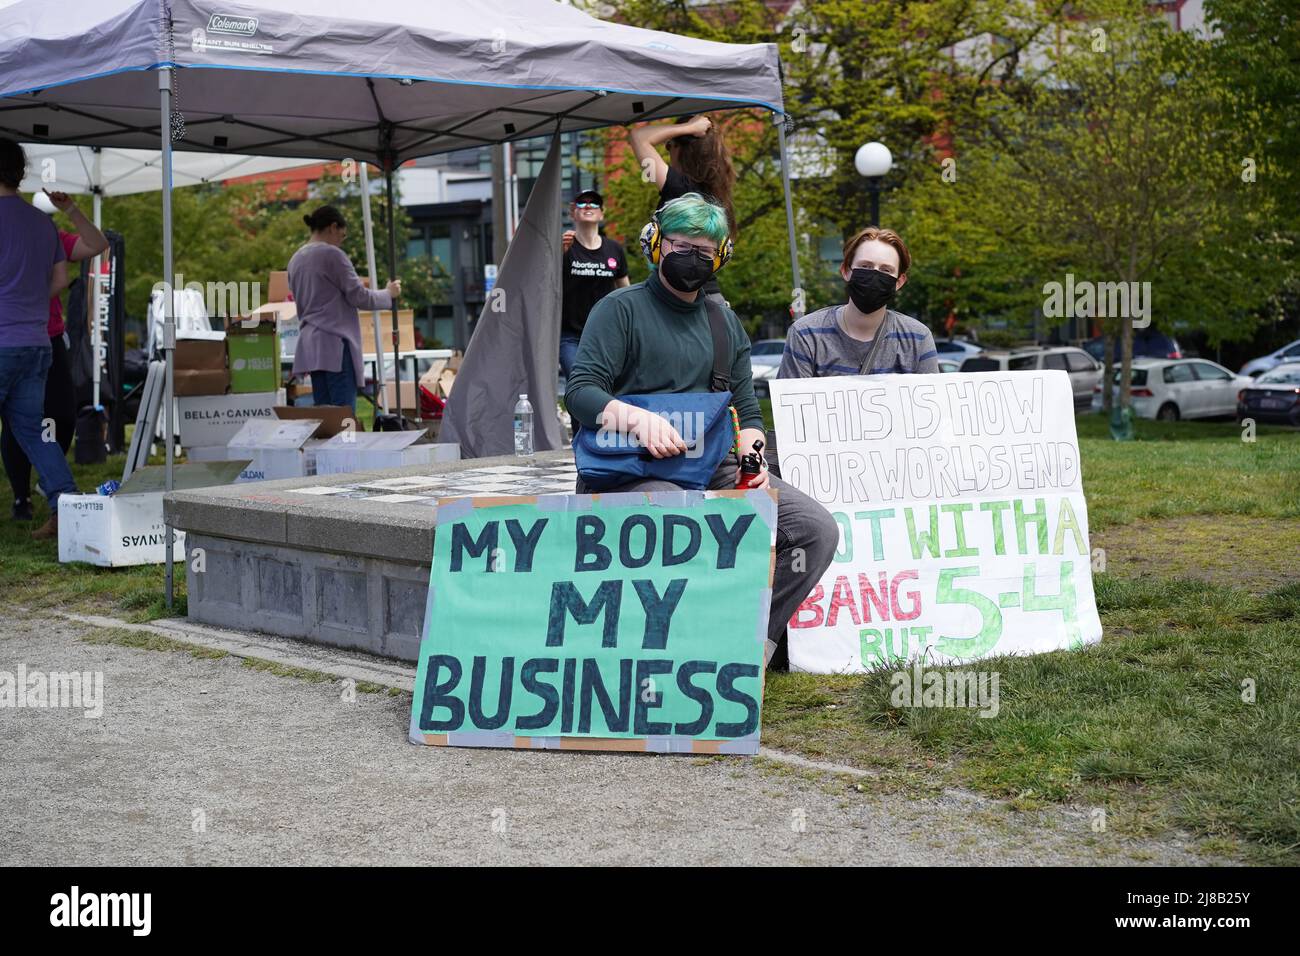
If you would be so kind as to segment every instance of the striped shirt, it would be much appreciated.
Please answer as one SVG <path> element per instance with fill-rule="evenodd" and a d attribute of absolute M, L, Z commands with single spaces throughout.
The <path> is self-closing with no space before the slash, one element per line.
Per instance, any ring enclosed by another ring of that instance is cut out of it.
<path fill-rule="evenodd" d="M 902 373 L 935 373 L 939 371 L 937 353 L 931 333 L 921 322 L 888 309 L 876 336 L 882 339 L 869 369 L 862 369 L 874 343 L 853 339 L 841 328 L 840 315 L 844 305 L 836 305 L 809 314 L 795 321 L 788 334 L 777 378 L 802 378 L 844 375 Z"/>

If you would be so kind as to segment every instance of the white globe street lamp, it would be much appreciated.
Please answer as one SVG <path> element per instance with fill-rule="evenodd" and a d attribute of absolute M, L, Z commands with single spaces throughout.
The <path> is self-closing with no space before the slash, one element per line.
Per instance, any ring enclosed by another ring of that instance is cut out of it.
<path fill-rule="evenodd" d="M 873 141 L 862 145 L 855 154 L 854 163 L 857 172 L 867 179 L 871 198 L 871 225 L 879 226 L 879 199 L 882 179 L 893 167 L 892 153 L 883 143 Z"/>

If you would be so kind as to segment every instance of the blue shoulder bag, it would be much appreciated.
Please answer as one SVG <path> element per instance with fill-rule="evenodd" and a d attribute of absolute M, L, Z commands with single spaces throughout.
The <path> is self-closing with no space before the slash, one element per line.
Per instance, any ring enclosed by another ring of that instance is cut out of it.
<path fill-rule="evenodd" d="M 580 428 L 573 442 L 576 466 L 583 483 L 589 491 L 600 492 L 639 479 L 665 480 L 688 490 L 706 490 L 711 478 L 725 457 L 734 447 L 735 435 L 729 408 L 732 395 L 730 388 L 731 351 L 724 312 L 713 301 L 705 300 L 715 352 L 709 392 L 662 393 L 618 396 L 619 400 L 665 418 L 680 434 L 687 446 L 687 452 L 667 458 L 656 459 L 629 436 L 611 431 Z"/>

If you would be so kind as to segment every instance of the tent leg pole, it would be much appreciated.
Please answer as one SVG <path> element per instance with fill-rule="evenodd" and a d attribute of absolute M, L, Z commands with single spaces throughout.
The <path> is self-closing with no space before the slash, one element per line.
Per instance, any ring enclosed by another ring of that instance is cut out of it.
<path fill-rule="evenodd" d="M 804 292 L 802 287 L 795 232 L 795 225 L 792 201 L 790 177 L 790 165 L 785 130 L 785 116 L 781 114 L 773 114 L 778 130 L 782 176 L 793 282 L 793 289 L 791 311 L 792 319 L 798 319 L 805 314 Z"/>
<path fill-rule="evenodd" d="M 98 254 L 91 259 L 91 310 L 93 378 L 93 390 L 92 405 L 97 410 L 101 405 L 101 371 L 100 358 L 101 332 L 99 318 L 101 265 L 102 255 Z M 93 221 L 96 229 L 102 229 L 102 148 L 94 147 L 93 176 Z"/>
<path fill-rule="evenodd" d="M 164 330 L 163 345 L 166 367 L 163 399 L 164 407 L 165 459 L 165 489 L 170 493 L 174 484 L 174 425 L 173 418 L 175 318 L 173 241 L 172 236 L 172 200 L 171 191 L 173 178 L 171 128 L 172 67 L 163 67 L 159 72 L 162 168 L 162 225 L 164 282 L 166 293 L 164 297 Z M 168 611 L 174 607 L 174 532 L 168 524 L 165 528 L 165 595 Z"/>
<path fill-rule="evenodd" d="M 396 235 L 393 183 L 393 160 L 390 154 L 385 160 L 385 183 L 388 212 L 388 252 L 390 281 L 397 277 Z M 401 390 L 400 340 L 398 304 L 395 300 L 392 304 L 392 339 L 394 354 L 395 403 L 399 429 L 405 431 L 405 422 Z"/>
<path fill-rule="evenodd" d="M 362 160 L 360 167 L 361 198 L 366 247 L 367 265 L 371 291 L 378 291 L 378 279 L 376 265 L 368 171 L 368 164 Z M 384 383 L 384 373 L 383 364 L 384 352 L 380 327 L 380 313 L 371 311 L 371 319 L 373 328 L 376 362 L 375 385 L 375 406 L 388 413 Z"/>

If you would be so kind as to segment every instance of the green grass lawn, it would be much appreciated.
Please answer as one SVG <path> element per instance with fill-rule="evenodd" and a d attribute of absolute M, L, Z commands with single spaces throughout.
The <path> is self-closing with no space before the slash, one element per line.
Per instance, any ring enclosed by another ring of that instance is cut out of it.
<path fill-rule="evenodd" d="M 1123 835 L 1182 829 L 1196 835 L 1205 850 L 1240 854 L 1248 860 L 1287 863 L 1300 861 L 1300 432 L 1261 428 L 1254 443 L 1245 443 L 1236 424 L 1139 422 L 1137 442 L 1113 443 L 1100 415 L 1077 419 L 1091 529 L 1108 553 L 1108 571 L 1094 576 L 1104 640 L 1082 651 L 983 659 L 978 668 L 1000 673 L 1000 712 L 995 718 L 979 718 L 972 709 L 891 707 L 889 670 L 854 676 L 772 674 L 767 684 L 763 743 L 877 770 L 875 786 L 884 790 L 936 785 L 936 778 L 1010 800 L 1023 810 L 1059 802 L 1105 810 L 1107 831 Z"/>
<path fill-rule="evenodd" d="M 1233 423 L 1138 423 L 1136 442 L 1114 443 L 1101 416 L 1081 416 L 1078 423 L 1093 545 L 1106 548 L 1109 569 L 1095 577 L 1104 641 L 1083 651 L 983 660 L 979 668 L 1000 673 L 1000 715 L 984 720 L 963 709 L 890 707 L 888 673 L 842 676 L 775 673 L 769 676 L 763 718 L 764 745 L 877 771 L 863 786 L 906 795 L 955 784 L 1009 799 L 1013 808 L 1026 809 L 1062 802 L 1106 811 L 1107 832 L 1117 835 L 1187 830 L 1208 850 L 1236 853 L 1250 860 L 1294 863 L 1300 859 L 1300 432 L 1264 427 L 1250 444 Z M 0 490 L 0 583 L 13 604 L 106 612 L 137 620 L 164 615 L 161 567 L 110 570 L 58 565 L 56 543 L 31 541 L 30 526 L 7 521 L 11 500 L 7 486 Z M 121 459 L 74 471 L 83 490 L 121 473 Z M 178 612 L 184 612 L 184 575 L 177 574 Z M 1254 703 L 1243 701 L 1243 686 L 1254 686 Z"/>

